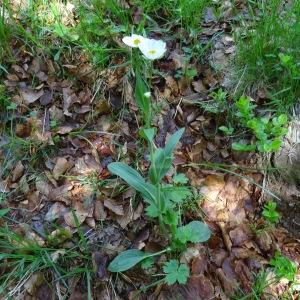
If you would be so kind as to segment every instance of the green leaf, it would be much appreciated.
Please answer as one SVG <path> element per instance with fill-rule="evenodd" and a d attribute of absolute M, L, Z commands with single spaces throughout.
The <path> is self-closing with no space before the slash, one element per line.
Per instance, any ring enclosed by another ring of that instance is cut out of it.
<path fill-rule="evenodd" d="M 187 178 L 185 174 L 181 173 L 179 173 L 173 176 L 173 180 L 174 184 L 184 184 L 188 183 L 189 179 Z"/>
<path fill-rule="evenodd" d="M 277 206 L 276 202 L 272 201 L 268 201 L 264 206 L 264 208 L 262 214 L 269 222 L 273 223 L 277 223 L 279 221 L 280 215 L 276 210 Z"/>
<path fill-rule="evenodd" d="M 243 121 L 246 122 L 252 118 L 253 116 L 253 109 L 257 106 L 253 104 L 252 104 L 249 98 L 244 96 L 242 96 L 236 103 L 236 108 L 237 106 L 238 110 L 237 116 L 242 118 Z"/>
<path fill-rule="evenodd" d="M 165 155 L 167 156 L 171 156 L 176 146 L 183 134 L 185 129 L 183 128 L 182 128 L 177 131 L 171 136 L 166 144 L 165 149 Z"/>
<path fill-rule="evenodd" d="M 150 143 L 152 143 L 153 139 L 154 139 L 157 129 L 153 127 L 149 128 L 144 128 L 139 131 L 140 136 L 147 140 Z"/>
<path fill-rule="evenodd" d="M 185 264 L 180 264 L 180 266 L 178 261 L 173 259 L 165 263 L 163 269 L 166 274 L 165 280 L 168 285 L 171 285 L 177 282 L 181 284 L 185 284 L 186 283 L 189 276 L 189 267 Z"/>
<path fill-rule="evenodd" d="M 208 240 L 210 238 L 211 232 L 207 225 L 205 223 L 198 221 L 193 221 L 188 224 L 184 226 L 177 228 L 175 235 L 175 239 L 179 240 L 182 243 L 192 242 L 195 243 L 204 242 Z"/>
<path fill-rule="evenodd" d="M 0 209 L 0 218 L 4 217 L 10 210 L 10 208 L 3 208 L 5 209 Z"/>
<path fill-rule="evenodd" d="M 159 182 L 163 178 L 170 168 L 172 164 L 172 158 L 171 156 L 167 157 L 165 154 L 164 149 L 160 148 L 159 148 L 154 152 L 152 162 L 151 160 L 151 165 L 149 169 L 149 175 L 152 183 L 155 184 Z"/>
<path fill-rule="evenodd" d="M 220 131 L 224 132 L 225 135 L 230 135 L 234 132 L 234 128 L 230 126 L 231 127 L 221 126 L 219 128 Z"/>
<path fill-rule="evenodd" d="M 152 257 L 147 257 L 149 258 L 145 258 L 143 261 L 142 259 L 141 266 L 143 269 L 148 269 L 152 267 L 154 263 L 154 258 Z"/>
<path fill-rule="evenodd" d="M 180 218 L 180 213 L 178 211 L 170 210 L 170 209 L 165 212 L 163 220 L 164 223 L 171 226 L 175 231 L 177 226 Z"/>
<path fill-rule="evenodd" d="M 145 182 L 144 178 L 135 170 L 129 166 L 123 163 L 119 162 L 113 162 L 108 165 L 108 169 L 111 173 L 120 177 L 125 181 L 131 186 L 138 191 L 148 200 L 152 203 L 155 202 L 156 196 L 156 188 L 152 185 L 150 184 Z"/>
<path fill-rule="evenodd" d="M 278 279 L 285 278 L 289 280 L 290 281 L 294 281 L 296 273 L 297 273 L 297 268 L 295 263 L 286 257 L 281 254 L 278 250 L 275 254 L 274 258 L 271 259 L 269 263 L 274 269 L 275 274 Z"/>
<path fill-rule="evenodd" d="M 122 272 L 127 270 L 131 268 L 146 258 L 152 255 L 136 249 L 130 249 L 132 250 L 128 250 L 121 253 L 116 257 L 115 257 L 113 261 L 109 264 L 108 269 L 111 272 Z"/>
<path fill-rule="evenodd" d="M 256 148 L 256 146 L 254 145 L 245 144 L 241 143 L 232 143 L 232 149 L 238 151 L 254 151 Z"/>
<path fill-rule="evenodd" d="M 181 204 L 179 203 L 181 203 L 187 198 L 192 196 L 192 192 L 191 191 L 188 187 L 181 186 L 177 187 L 167 188 L 168 189 L 164 190 L 165 197 L 175 203 Z"/>
<path fill-rule="evenodd" d="M 147 216 L 154 218 L 159 216 L 160 214 L 160 212 L 155 204 L 151 204 L 146 208 L 146 212 Z"/>
<path fill-rule="evenodd" d="M 136 71 L 136 75 L 135 94 L 135 98 L 136 102 L 144 117 L 145 121 L 147 125 L 150 125 L 151 119 L 151 102 L 149 97 L 145 96 L 145 93 L 148 92 L 148 88 L 142 78 L 138 71 L 137 73 Z"/>
<path fill-rule="evenodd" d="M 184 127 L 173 134 L 169 139 L 164 149 L 160 148 L 159 148 L 154 152 L 152 161 L 151 162 L 151 166 L 149 170 L 149 174 L 151 181 L 153 184 L 157 184 L 166 174 L 170 168 L 172 164 L 172 154 L 184 131 Z"/>

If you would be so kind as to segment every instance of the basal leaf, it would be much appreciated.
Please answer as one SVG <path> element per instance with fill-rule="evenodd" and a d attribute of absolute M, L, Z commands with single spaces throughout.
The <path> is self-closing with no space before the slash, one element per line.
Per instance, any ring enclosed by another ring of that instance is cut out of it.
<path fill-rule="evenodd" d="M 120 177 L 125 181 L 131 186 L 138 191 L 146 198 L 151 202 L 155 201 L 155 196 L 156 190 L 154 186 L 150 184 L 145 182 L 144 178 L 135 170 L 129 166 L 121 162 L 113 162 L 108 165 L 108 169 L 111 173 Z"/>
<path fill-rule="evenodd" d="M 132 250 L 128 250 L 121 253 L 116 257 L 115 257 L 113 261 L 109 264 L 108 269 L 111 272 L 122 272 L 127 270 L 131 268 L 146 258 L 149 257 L 149 253 L 146 253 L 142 251 L 135 249 L 130 249 Z"/>

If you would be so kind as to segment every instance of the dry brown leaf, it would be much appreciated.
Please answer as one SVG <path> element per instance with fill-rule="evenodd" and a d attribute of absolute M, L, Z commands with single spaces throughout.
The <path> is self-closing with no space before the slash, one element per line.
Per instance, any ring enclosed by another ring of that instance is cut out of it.
<path fill-rule="evenodd" d="M 249 269 L 245 263 L 241 260 L 240 260 L 236 263 L 235 268 L 235 273 L 236 273 L 243 288 L 246 293 L 250 293 L 253 279 L 252 275 Z"/>
<path fill-rule="evenodd" d="M 218 267 L 221 267 L 224 261 L 227 257 L 228 256 L 228 252 L 225 250 L 221 248 L 217 249 L 212 249 L 210 252 L 210 260 L 215 263 Z"/>
<path fill-rule="evenodd" d="M 25 168 L 21 161 L 18 161 L 15 167 L 12 172 L 12 181 L 15 182 L 23 175 Z"/>
<path fill-rule="evenodd" d="M 95 203 L 94 214 L 95 219 L 99 221 L 104 221 L 106 219 L 107 215 L 107 213 L 104 207 L 103 201 L 101 199 L 97 199 Z"/>
<path fill-rule="evenodd" d="M 64 219 L 67 225 L 71 227 L 76 227 L 81 225 L 85 220 L 88 214 L 89 213 L 84 212 L 70 211 L 64 214 Z"/>
<path fill-rule="evenodd" d="M 233 244 L 233 246 L 241 246 L 245 243 L 244 242 L 250 239 L 249 231 L 247 232 L 244 227 L 243 229 L 241 226 L 239 226 L 229 232 L 229 235 L 231 240 Z"/>
<path fill-rule="evenodd" d="M 203 80 L 199 80 L 195 81 L 192 83 L 193 87 L 196 92 L 201 93 L 206 92 L 207 90 L 202 81 Z"/>
<path fill-rule="evenodd" d="M 25 104 L 28 105 L 35 102 L 36 101 L 42 96 L 43 96 L 44 92 L 43 90 L 35 91 L 29 88 L 25 89 L 23 89 L 19 91 L 20 95 L 22 98 Z"/>
<path fill-rule="evenodd" d="M 38 272 L 31 275 L 28 280 L 24 283 L 24 287 L 29 294 L 33 296 L 35 295 L 38 287 L 40 285 L 44 282 L 44 277 L 42 273 Z"/>
<path fill-rule="evenodd" d="M 117 215 L 122 216 L 124 215 L 124 211 L 123 206 L 119 204 L 116 200 L 108 198 L 104 200 L 104 206 L 113 212 Z"/>
<path fill-rule="evenodd" d="M 196 257 L 192 260 L 191 271 L 192 274 L 195 275 L 201 275 L 208 270 L 208 260 L 204 253 L 202 253 Z"/>
<path fill-rule="evenodd" d="M 92 259 L 93 267 L 96 273 L 97 277 L 98 278 L 102 281 L 108 281 L 109 279 L 109 277 L 106 270 L 106 266 L 108 261 L 108 257 L 107 256 L 103 256 L 100 252 L 93 252 L 92 255 Z"/>
<path fill-rule="evenodd" d="M 59 201 L 63 202 L 68 205 L 69 203 L 70 205 L 71 197 L 70 191 L 73 187 L 74 186 L 70 183 L 66 183 L 68 184 L 63 185 L 51 190 L 49 197 L 52 201 Z M 46 175 L 46 172 L 45 173 Z"/>
<path fill-rule="evenodd" d="M 65 157 L 59 157 L 56 159 L 56 163 L 53 170 L 53 175 L 54 179 L 58 180 L 60 176 L 64 174 L 68 169 L 70 166 L 69 162 L 68 161 Z"/>
<path fill-rule="evenodd" d="M 189 296 L 193 295 L 193 297 L 188 297 L 189 300 L 199 299 L 203 299 L 208 300 L 215 299 L 214 288 L 213 284 L 212 283 L 208 278 L 203 275 L 194 275 L 189 278 L 187 285 L 187 287 L 189 291 Z"/>
<path fill-rule="evenodd" d="M 50 208 L 46 214 L 45 216 L 45 220 L 49 222 L 52 222 L 57 219 L 63 216 L 68 210 L 66 206 L 63 203 L 59 202 L 55 202 Z"/>
<path fill-rule="evenodd" d="M 52 188 L 51 185 L 41 178 L 37 178 L 36 181 L 36 189 L 42 194 L 47 196 L 49 195 Z"/>

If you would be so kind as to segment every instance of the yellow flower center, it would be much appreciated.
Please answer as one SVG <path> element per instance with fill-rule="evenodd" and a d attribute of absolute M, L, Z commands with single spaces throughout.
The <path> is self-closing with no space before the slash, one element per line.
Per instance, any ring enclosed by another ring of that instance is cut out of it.
<path fill-rule="evenodd" d="M 134 39 L 133 43 L 136 45 L 138 45 L 140 43 L 140 39 Z"/>
<path fill-rule="evenodd" d="M 156 50 L 151 50 L 150 49 L 149 54 L 154 55 L 156 52 Z"/>

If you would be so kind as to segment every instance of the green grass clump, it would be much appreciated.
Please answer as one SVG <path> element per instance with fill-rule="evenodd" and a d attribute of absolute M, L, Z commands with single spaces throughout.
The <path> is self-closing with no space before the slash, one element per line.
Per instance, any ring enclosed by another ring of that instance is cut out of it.
<path fill-rule="evenodd" d="M 287 4 L 280 0 L 271 0 L 269 1 L 254 1 L 249 4 L 250 21 L 242 21 L 242 25 L 239 33 L 236 38 L 237 44 L 237 51 L 236 64 L 238 71 L 238 77 L 240 81 L 240 92 L 242 93 L 247 89 L 256 89 L 260 87 L 266 88 L 269 93 L 270 100 L 268 103 L 271 109 L 283 112 L 287 112 L 291 106 L 297 103 L 300 95 L 299 74 L 291 71 L 297 69 L 300 56 L 300 1 L 297 0 Z"/>
<path fill-rule="evenodd" d="M 74 276 L 85 277 L 91 280 L 90 276 L 93 272 L 89 250 L 86 247 L 85 237 L 80 237 L 79 244 L 71 248 L 67 249 L 60 245 L 56 245 L 56 247 L 48 247 L 40 245 L 38 241 L 23 236 L 14 232 L 9 225 L 0 226 L 0 270 L 3 272 L 0 277 L 0 295 L 6 295 L 8 299 L 12 299 L 24 289 L 24 285 L 31 276 L 41 272 L 43 276 L 48 278 L 49 284 L 54 286 L 55 282 L 59 281 L 60 285 L 64 287 L 67 295 L 71 291 L 69 286 L 68 279 Z M 87 282 L 88 287 L 91 282 Z M 1 210 L 0 215 L 1 218 Z"/>

